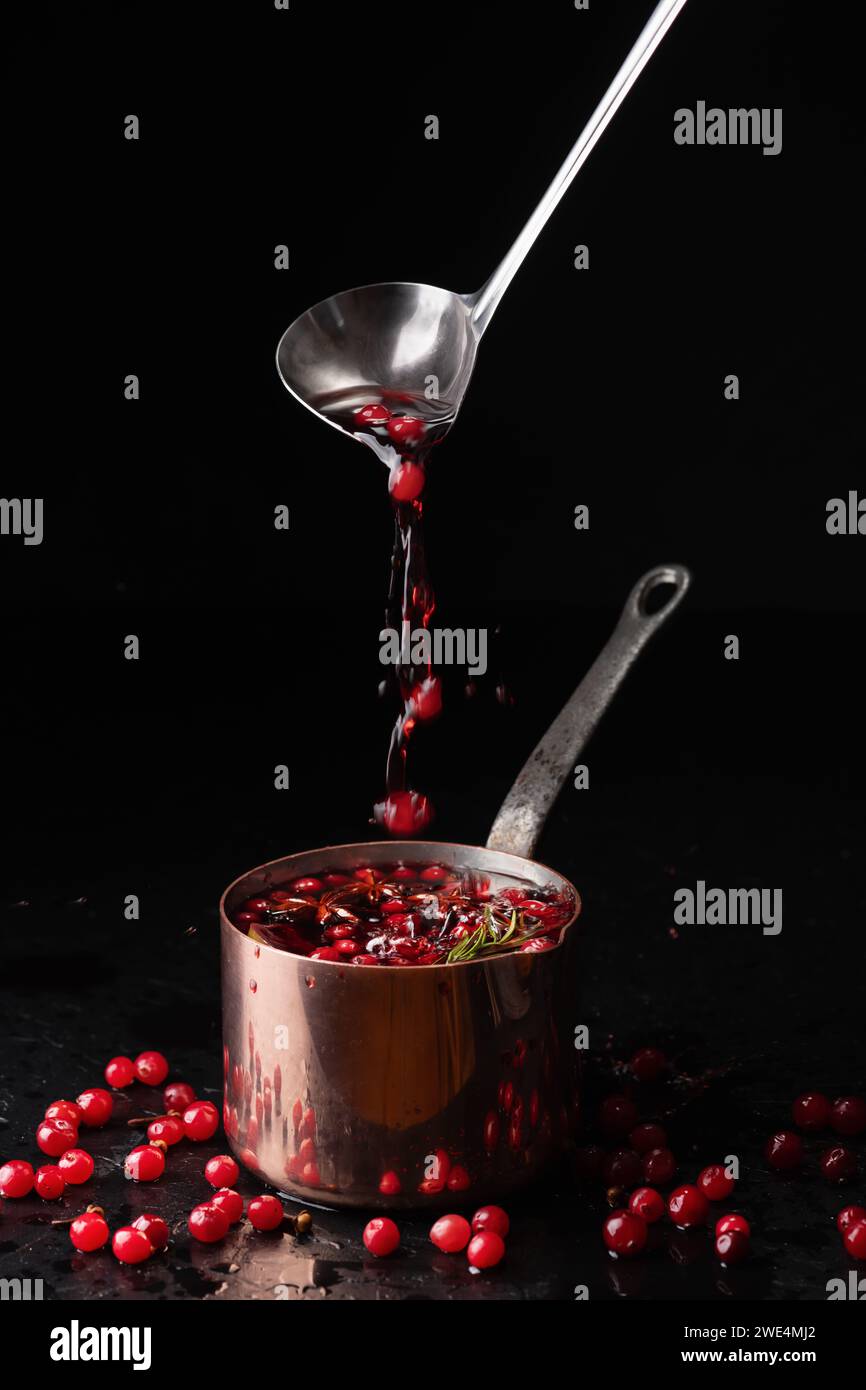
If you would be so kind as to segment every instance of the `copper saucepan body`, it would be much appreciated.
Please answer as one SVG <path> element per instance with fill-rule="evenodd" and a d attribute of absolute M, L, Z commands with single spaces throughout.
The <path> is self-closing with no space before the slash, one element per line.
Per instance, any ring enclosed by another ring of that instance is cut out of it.
<path fill-rule="evenodd" d="M 575 929 L 581 899 L 567 878 L 532 859 L 535 844 L 558 792 L 642 647 L 679 604 L 691 581 L 687 569 L 672 564 L 653 569 L 636 584 L 612 636 L 517 778 L 492 827 L 486 848 L 430 841 L 380 841 L 314 849 L 273 861 L 238 877 L 221 898 L 225 1128 L 231 1148 L 245 1165 L 291 1198 L 327 1206 L 388 1210 L 453 1207 L 457 1200 L 502 1198 L 532 1180 L 562 1149 L 579 1113 L 579 1078 L 573 1031 L 578 1023 Z M 231 924 L 230 915 L 244 900 L 299 877 L 402 861 L 463 867 L 484 874 L 496 885 L 516 879 L 574 894 L 575 910 L 553 950 L 402 969 L 311 960 L 252 940 Z"/>

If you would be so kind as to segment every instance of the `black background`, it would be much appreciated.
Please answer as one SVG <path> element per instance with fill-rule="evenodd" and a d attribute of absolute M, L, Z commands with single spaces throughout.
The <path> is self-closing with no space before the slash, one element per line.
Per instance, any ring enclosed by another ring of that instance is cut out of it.
<path fill-rule="evenodd" d="M 308 304 L 355 283 L 416 278 L 465 292 L 484 281 L 545 188 L 651 7 L 596 2 L 583 14 L 564 1 L 530 7 L 292 4 L 172 10 L 132 4 L 34 15 L 14 34 L 3 101 L 7 321 L 5 495 L 45 497 L 45 542 L 36 548 L 2 537 L 5 852 L 3 1113 L 14 1152 L 23 1156 L 44 1089 L 73 1093 L 114 1053 L 161 1045 L 203 1086 L 219 1087 L 215 909 L 223 886 L 250 865 L 306 846 L 375 837 L 366 820 L 381 789 L 391 711 L 375 693 L 392 521 L 373 459 L 299 408 L 279 384 L 272 358 L 281 331 Z M 724 1106 L 688 1130 L 701 1162 L 777 1127 L 799 1089 L 862 1090 L 864 538 L 826 535 L 826 501 L 866 485 L 857 430 L 860 256 L 854 200 L 863 141 L 847 7 L 692 0 L 526 262 L 486 337 L 460 419 L 437 461 L 427 509 L 428 547 L 442 626 L 503 627 L 495 668 L 468 705 L 453 678 L 445 717 L 414 748 L 414 781 L 435 799 L 438 837 L 480 843 L 521 761 L 601 647 L 634 580 L 659 560 L 689 564 L 695 583 L 681 614 L 644 657 L 588 753 L 590 792 L 564 791 L 539 851 L 585 894 L 584 1015 L 619 1054 L 658 1038 L 691 1068 L 726 1068 Z M 810 1181 L 766 1192 L 756 1174 L 755 1202 L 769 1213 L 760 1295 L 821 1298 L 842 1257 L 828 1217 L 840 1202 Z M 673 888 L 696 882 L 784 889 L 784 933 L 697 927 L 671 937 Z M 672 112 L 697 103 L 784 108 L 784 152 L 675 146 Z M 579 1277 L 567 1259 L 544 1288 L 530 1241 L 508 1296 L 564 1297 Z M 642 1280 L 639 1296 L 695 1296 L 690 1275 Z M 141 922 L 123 921 L 124 894 L 141 894 Z M 122 399 L 128 372 L 141 376 L 141 402 Z M 140 115 L 142 140 L 123 140 L 123 117 Z M 513 709 L 493 697 L 501 673 L 516 694 Z M 291 767 L 291 792 L 272 789 L 277 763 Z M 276 504 L 291 507 L 291 531 L 273 531 Z M 572 269 L 575 244 L 589 244 L 590 271 Z M 740 375 L 741 401 L 723 400 L 726 374 Z M 141 660 L 123 660 L 123 638 L 140 636 Z M 590 531 L 573 530 L 576 504 L 590 506 Z M 741 637 L 740 661 L 722 658 L 727 634 Z M 273 269 L 278 243 L 290 245 L 291 270 Z M 427 114 L 440 116 L 441 140 L 423 139 Z M 807 1209 L 815 1230 L 792 1257 Z"/>

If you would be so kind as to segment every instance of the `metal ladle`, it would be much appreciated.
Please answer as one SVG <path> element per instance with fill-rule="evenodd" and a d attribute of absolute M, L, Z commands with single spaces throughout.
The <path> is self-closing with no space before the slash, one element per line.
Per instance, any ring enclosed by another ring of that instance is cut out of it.
<path fill-rule="evenodd" d="M 479 343 L 503 295 L 548 220 L 687 0 L 661 0 L 562 166 L 501 264 L 478 292 L 463 295 L 422 283 L 386 283 L 357 287 L 319 302 L 295 320 L 282 336 L 277 351 L 277 367 L 285 386 L 302 404 L 341 431 L 344 425 L 322 412 L 319 406 L 361 386 L 430 395 L 429 384 L 433 379 L 435 398 L 448 406 L 451 419 L 457 413 L 470 380 Z"/>

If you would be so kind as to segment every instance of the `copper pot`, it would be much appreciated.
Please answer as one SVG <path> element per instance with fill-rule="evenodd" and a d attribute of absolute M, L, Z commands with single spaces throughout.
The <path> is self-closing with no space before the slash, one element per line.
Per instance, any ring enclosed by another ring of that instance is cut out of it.
<path fill-rule="evenodd" d="M 445 843 L 380 841 L 315 849 L 272 861 L 239 877 L 221 897 L 225 1126 L 231 1148 L 247 1167 L 292 1198 L 328 1206 L 390 1210 L 453 1207 L 456 1200 L 495 1200 L 525 1185 L 561 1152 L 579 1111 L 579 1077 L 573 1030 L 581 1022 L 575 989 L 576 922 L 581 899 L 568 879 L 530 858 L 545 818 L 565 779 L 638 653 L 684 596 L 691 578 L 681 566 L 662 566 L 636 584 L 612 637 L 526 764 L 500 810 L 484 848 Z M 575 910 L 553 950 L 536 954 L 519 952 L 460 964 L 390 969 L 312 960 L 255 942 L 232 925 L 229 916 L 243 900 L 298 877 L 402 860 L 463 866 L 497 879 L 518 878 L 574 894 Z M 650 595 L 668 585 L 667 602 L 651 606 Z"/>

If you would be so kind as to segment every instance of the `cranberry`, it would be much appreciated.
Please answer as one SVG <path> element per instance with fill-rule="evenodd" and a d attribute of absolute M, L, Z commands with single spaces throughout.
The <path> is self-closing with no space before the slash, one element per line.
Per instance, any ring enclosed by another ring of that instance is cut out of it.
<path fill-rule="evenodd" d="M 381 820 L 388 832 L 396 836 L 412 836 L 421 832 L 430 822 L 433 816 L 432 804 L 426 796 L 413 791 L 400 791 L 391 793 L 381 805 Z M 377 806 L 377 818 L 380 810 Z"/>
<path fill-rule="evenodd" d="M 749 1253 L 749 1238 L 744 1232 L 738 1229 L 730 1229 L 716 1236 L 714 1243 L 715 1253 L 720 1262 L 726 1265 L 736 1264 L 742 1261 Z"/>
<path fill-rule="evenodd" d="M 270 900 L 265 897 L 253 897 L 243 902 L 242 909 L 244 912 L 259 915 L 263 914 L 269 911 L 271 906 Z"/>
<path fill-rule="evenodd" d="M 207 1181 L 215 1188 L 232 1188 L 241 1174 L 238 1165 L 230 1155 L 220 1155 L 212 1158 L 205 1165 L 204 1174 Z"/>
<path fill-rule="evenodd" d="M 704 1224 L 708 1214 L 708 1202 L 700 1188 L 686 1183 L 674 1190 L 668 1201 L 668 1210 L 671 1220 L 679 1227 L 688 1228 Z"/>
<path fill-rule="evenodd" d="M 123 1264 L 138 1264 L 149 1258 L 153 1253 L 153 1246 L 145 1233 L 139 1228 L 128 1226 L 117 1229 L 112 1239 L 112 1249 L 114 1254 Z"/>
<path fill-rule="evenodd" d="M 666 1207 L 664 1199 L 659 1192 L 653 1188 L 644 1186 L 636 1189 L 631 1195 L 629 1202 L 629 1211 L 640 1218 L 648 1224 L 653 1224 L 662 1218 L 665 1213 Z"/>
<path fill-rule="evenodd" d="M 49 1105 L 45 1112 L 44 1119 L 49 1120 L 61 1118 L 77 1126 L 81 1124 L 83 1117 L 82 1108 L 77 1104 L 63 1100 L 58 1100 Z"/>
<path fill-rule="evenodd" d="M 78 1137 L 78 1129 L 68 1121 L 61 1119 L 57 1119 L 42 1122 L 38 1127 L 36 1133 L 36 1142 L 41 1151 L 51 1157 L 58 1157 L 76 1144 Z"/>
<path fill-rule="evenodd" d="M 77 1099 L 77 1103 L 81 1111 L 81 1122 L 88 1127 L 101 1127 L 105 1125 L 111 1116 L 113 1109 L 113 1099 L 109 1092 L 101 1088 L 89 1088 L 80 1094 Z"/>
<path fill-rule="evenodd" d="M 154 1051 L 144 1051 L 136 1058 L 134 1064 L 135 1075 L 140 1082 L 149 1086 L 159 1086 L 164 1082 L 169 1070 L 169 1065 L 166 1059 L 161 1053 Z"/>
<path fill-rule="evenodd" d="M 644 1248 L 647 1238 L 647 1227 L 645 1221 L 638 1215 L 623 1208 L 610 1213 L 603 1224 L 603 1238 L 608 1249 L 619 1257 L 629 1258 L 635 1256 Z"/>
<path fill-rule="evenodd" d="M 365 966 L 378 965 L 379 961 L 376 956 L 362 953 L 352 957 L 352 964 L 358 966 Z"/>
<path fill-rule="evenodd" d="M 400 1234 L 398 1228 L 394 1222 L 387 1217 L 372 1219 L 364 1229 L 363 1236 L 364 1245 L 371 1254 L 377 1257 L 384 1257 L 393 1253 L 398 1247 L 400 1243 Z"/>
<path fill-rule="evenodd" d="M 219 1123 L 219 1116 L 216 1106 L 207 1101 L 196 1101 L 183 1112 L 183 1124 L 186 1136 L 197 1143 L 210 1139 L 216 1131 Z"/>
<path fill-rule="evenodd" d="M 734 1179 L 727 1175 L 722 1165 L 714 1164 L 703 1169 L 698 1177 L 698 1185 L 707 1199 L 714 1202 L 726 1200 L 732 1194 L 735 1184 Z"/>
<path fill-rule="evenodd" d="M 437 1248 L 445 1253 L 456 1253 L 466 1248 L 473 1234 L 468 1221 L 460 1215 L 450 1214 L 441 1217 L 434 1223 L 429 1232 L 429 1239 Z"/>
<path fill-rule="evenodd" d="M 841 1210 L 837 1215 L 836 1220 L 837 1229 L 844 1234 L 848 1227 L 853 1223 L 866 1220 L 866 1208 L 855 1205 L 849 1205 Z"/>
<path fill-rule="evenodd" d="M 665 1147 L 649 1151 L 643 1158 L 643 1178 L 648 1185 L 655 1186 L 664 1185 L 672 1180 L 676 1172 L 676 1162 L 673 1152 Z"/>
<path fill-rule="evenodd" d="M 253 1227 L 259 1231 L 273 1231 L 283 1224 L 284 1214 L 282 1205 L 276 1197 L 269 1195 L 262 1195 L 252 1198 L 247 1207 L 247 1215 Z"/>
<path fill-rule="evenodd" d="M 303 877 L 292 882 L 289 886 L 295 894 L 302 895 L 315 895 L 322 892 L 325 885 L 322 879 L 314 877 Z"/>
<path fill-rule="evenodd" d="M 233 918 L 234 924 L 241 928 L 246 928 L 260 924 L 261 920 L 261 914 L 242 910 L 235 913 Z"/>
<path fill-rule="evenodd" d="M 397 1174 L 392 1171 L 388 1171 L 382 1177 L 379 1183 L 379 1191 L 384 1195 L 392 1196 L 401 1192 L 401 1183 Z"/>
<path fill-rule="evenodd" d="M 667 1066 L 667 1060 L 665 1055 L 661 1050 L 651 1047 L 645 1047 L 637 1051 L 633 1056 L 629 1064 L 630 1069 L 637 1080 L 643 1082 L 650 1082 L 655 1080 L 660 1076 Z"/>
<path fill-rule="evenodd" d="M 764 1154 L 767 1164 L 772 1168 L 778 1171 L 789 1171 L 800 1166 L 803 1156 L 803 1144 L 800 1136 L 791 1131 L 781 1131 L 768 1138 L 764 1148 Z"/>
<path fill-rule="evenodd" d="M 632 1150 L 623 1148 L 615 1150 L 604 1158 L 601 1170 L 603 1179 L 608 1186 L 631 1188 L 640 1185 L 644 1174 L 644 1166 L 639 1155 Z"/>
<path fill-rule="evenodd" d="M 715 1229 L 716 1236 L 729 1232 L 737 1231 L 749 1238 L 751 1234 L 750 1225 L 746 1218 L 737 1213 L 729 1213 L 719 1219 L 716 1224 Z"/>
<path fill-rule="evenodd" d="M 92 1209 L 74 1219 L 70 1226 L 70 1239 L 74 1247 L 80 1251 L 90 1253 L 104 1246 L 109 1238 L 109 1228 L 100 1209 Z"/>
<path fill-rule="evenodd" d="M 163 1174 L 165 1167 L 165 1157 L 162 1149 L 153 1144 L 149 1144 L 135 1147 L 127 1156 L 124 1165 L 124 1173 L 127 1178 L 137 1182 L 142 1181 L 148 1182 L 158 1180 Z"/>
<path fill-rule="evenodd" d="M 630 1098 L 620 1095 L 614 1095 L 606 1098 L 601 1105 L 599 1115 L 600 1126 L 606 1134 L 617 1137 L 624 1136 L 636 1126 L 639 1117 L 636 1106 Z"/>
<path fill-rule="evenodd" d="M 866 1101 L 858 1097 L 841 1097 L 834 1101 L 830 1116 L 830 1124 L 835 1132 L 846 1137 L 858 1135 L 866 1129 Z"/>
<path fill-rule="evenodd" d="M 147 1128 L 147 1136 L 150 1141 L 163 1140 L 167 1145 L 172 1145 L 183 1139 L 186 1134 L 182 1120 L 176 1116 L 162 1116 L 152 1121 Z"/>
<path fill-rule="evenodd" d="M 846 1250 L 849 1255 L 858 1260 L 866 1260 L 866 1219 L 851 1223 L 844 1231 L 843 1238 Z"/>
<path fill-rule="evenodd" d="M 389 476 L 389 492 L 396 502 L 406 503 L 413 501 L 420 495 L 424 488 L 426 479 L 423 468 L 413 462 L 402 461 L 391 469 Z"/>
<path fill-rule="evenodd" d="M 169 1229 L 167 1223 L 160 1216 L 149 1213 L 144 1213 L 136 1218 L 132 1224 L 135 1229 L 144 1233 L 154 1250 L 165 1248 L 168 1244 L 169 1238 Z"/>
<path fill-rule="evenodd" d="M 451 1191 L 458 1192 L 467 1190 L 471 1184 L 470 1176 L 465 1167 L 458 1165 L 452 1165 L 447 1181 L 447 1188 Z"/>
<path fill-rule="evenodd" d="M 94 1171 L 94 1161 L 91 1155 L 83 1149 L 77 1148 L 70 1148 L 59 1158 L 58 1167 L 67 1184 L 79 1185 L 89 1180 Z"/>
<path fill-rule="evenodd" d="M 352 881 L 351 876 L 341 873 L 332 872 L 325 875 L 323 881 L 326 886 L 330 888 L 344 886 Z"/>
<path fill-rule="evenodd" d="M 104 1075 L 108 1085 L 118 1089 L 122 1089 L 131 1085 L 135 1077 L 133 1062 L 128 1057 L 120 1056 L 114 1058 L 106 1065 Z"/>
<path fill-rule="evenodd" d="M 0 1195 L 7 1198 L 19 1198 L 25 1196 L 32 1190 L 34 1183 L 34 1172 L 30 1163 L 22 1160 L 10 1160 L 0 1167 Z"/>
<path fill-rule="evenodd" d="M 357 430 L 366 426 L 370 427 L 387 424 L 391 419 L 391 413 L 384 405 L 373 403 L 364 406 L 354 412 L 354 423 Z"/>
<path fill-rule="evenodd" d="M 477 1210 L 473 1215 L 471 1224 L 473 1232 L 477 1234 L 489 1230 L 503 1239 L 508 1235 L 510 1227 L 510 1221 L 506 1212 L 500 1207 L 493 1205 L 488 1205 Z"/>
<path fill-rule="evenodd" d="M 58 1165 L 44 1165 L 36 1170 L 34 1183 L 37 1194 L 44 1200 L 56 1200 L 63 1194 L 66 1184 L 66 1180 Z"/>
<path fill-rule="evenodd" d="M 229 1218 L 225 1211 L 213 1203 L 205 1203 L 193 1208 L 188 1218 L 188 1228 L 190 1233 L 194 1238 L 203 1243 L 216 1243 L 225 1237 L 229 1228 Z"/>
<path fill-rule="evenodd" d="M 333 962 L 341 959 L 340 952 L 333 947 L 322 947 L 315 950 L 310 953 L 309 959 Z"/>
<path fill-rule="evenodd" d="M 419 720 L 425 722 L 435 719 L 442 711 L 442 690 L 440 678 L 434 676 L 430 676 L 422 682 L 416 684 L 411 693 L 410 700 L 414 717 Z"/>
<path fill-rule="evenodd" d="M 422 440 L 426 432 L 426 427 L 423 421 L 416 417 L 406 416 L 394 416 L 388 421 L 387 428 L 388 435 L 395 443 L 411 446 L 415 445 Z"/>
<path fill-rule="evenodd" d="M 850 1180 L 857 1174 L 857 1161 L 853 1152 L 843 1146 L 834 1146 L 823 1154 L 820 1161 L 822 1174 L 829 1182 L 840 1183 Z"/>
<path fill-rule="evenodd" d="M 168 1084 L 163 1093 L 163 1100 L 166 1112 L 176 1111 L 181 1113 L 191 1105 L 196 1099 L 195 1092 L 192 1086 L 184 1082 L 175 1082 Z"/>
<path fill-rule="evenodd" d="M 667 1147 L 668 1141 L 667 1133 L 662 1126 L 656 1123 L 645 1123 L 636 1126 L 630 1133 L 628 1137 L 629 1143 L 639 1154 L 643 1155 L 654 1149 L 662 1149 Z"/>
<path fill-rule="evenodd" d="M 228 1188 L 220 1188 L 210 1200 L 212 1205 L 216 1206 L 226 1214 L 230 1224 L 234 1224 L 241 1219 L 244 1209 L 244 1202 L 242 1196 L 235 1190 Z"/>
<path fill-rule="evenodd" d="M 481 1270 L 493 1267 L 500 1263 L 505 1254 L 505 1247 L 504 1242 L 499 1234 L 487 1228 L 474 1235 L 467 1246 L 467 1258 L 470 1268 Z"/>
<path fill-rule="evenodd" d="M 829 1122 L 831 1110 L 830 1102 L 824 1094 L 807 1092 L 799 1096 L 795 1101 L 792 1108 L 793 1120 L 799 1128 L 810 1131 L 817 1131 L 825 1128 Z"/>
<path fill-rule="evenodd" d="M 499 1141 L 500 1133 L 500 1122 L 497 1114 L 493 1111 L 489 1111 L 485 1118 L 483 1130 L 483 1139 L 485 1150 L 489 1153 L 493 1152 L 496 1148 Z"/>

